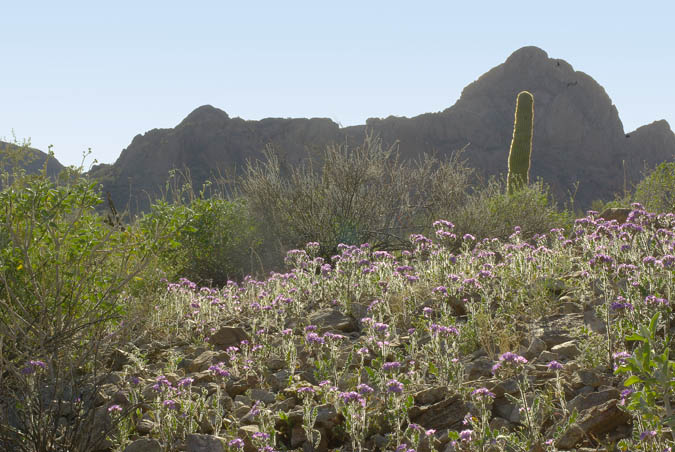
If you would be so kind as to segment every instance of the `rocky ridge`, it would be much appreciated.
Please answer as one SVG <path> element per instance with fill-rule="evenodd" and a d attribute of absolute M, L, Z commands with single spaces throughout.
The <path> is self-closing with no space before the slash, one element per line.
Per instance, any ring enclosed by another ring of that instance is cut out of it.
<path fill-rule="evenodd" d="M 503 63 L 487 72 L 465 88 L 456 103 L 442 112 L 424 114 L 411 118 L 402 117 L 370 118 L 365 125 L 341 128 L 329 119 L 293 119 L 271 118 L 255 121 L 232 118 L 222 110 L 206 105 L 194 110 L 174 129 L 156 129 L 135 137 L 113 165 L 102 165 L 93 169 L 91 174 L 100 179 L 118 204 L 125 206 L 130 199 L 141 205 L 139 193 L 155 196 L 172 168 L 188 168 L 197 185 L 214 173 L 240 173 L 248 160 L 263 159 L 266 145 L 274 145 L 288 164 L 294 164 L 324 148 L 329 143 L 360 143 L 367 129 L 380 135 L 386 144 L 398 142 L 402 157 L 413 158 L 426 151 L 441 157 L 466 146 L 465 158 L 485 175 L 504 174 L 513 123 L 513 113 L 516 94 L 523 89 L 533 92 L 535 101 L 535 125 L 531 176 L 544 178 L 560 201 L 567 201 L 574 192 L 578 206 L 587 208 L 594 199 L 608 200 L 639 180 L 644 169 L 675 157 L 675 136 L 666 121 L 657 121 L 626 134 L 616 108 L 603 88 L 593 78 L 560 59 L 549 58 L 546 52 L 536 47 L 525 47 L 516 51 Z"/>

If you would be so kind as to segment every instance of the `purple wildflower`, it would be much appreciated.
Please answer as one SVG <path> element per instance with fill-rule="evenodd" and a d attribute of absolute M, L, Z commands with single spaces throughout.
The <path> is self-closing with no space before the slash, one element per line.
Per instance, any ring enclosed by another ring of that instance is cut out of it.
<path fill-rule="evenodd" d="M 306 335 L 306 342 L 310 344 L 324 344 L 324 339 L 320 337 L 317 333 L 313 332 L 311 332 Z"/>
<path fill-rule="evenodd" d="M 243 449 L 244 447 L 244 442 L 243 440 L 239 438 L 234 438 L 236 439 L 233 439 L 228 442 L 228 446 L 231 447 L 239 449 Z"/>
<path fill-rule="evenodd" d="M 188 377 L 180 380 L 177 384 L 178 387 L 182 387 L 191 385 L 194 381 L 194 379 L 189 377 Z"/>
<path fill-rule="evenodd" d="M 345 405 L 351 402 L 358 402 L 362 407 L 366 407 L 366 400 L 358 393 L 354 391 L 347 392 L 342 392 L 338 394 L 340 398 Z"/>
<path fill-rule="evenodd" d="M 547 368 L 550 370 L 561 370 L 563 367 L 563 365 L 557 361 L 553 360 L 548 363 Z"/>
<path fill-rule="evenodd" d="M 168 399 L 163 401 L 162 404 L 164 407 L 170 410 L 174 410 L 178 409 L 178 406 L 176 401 L 172 399 Z"/>
<path fill-rule="evenodd" d="M 387 391 L 391 393 L 402 393 L 404 385 L 396 379 L 392 379 L 387 382 Z"/>
<path fill-rule="evenodd" d="M 652 439 L 656 436 L 657 432 L 655 430 L 651 430 L 649 431 L 645 431 L 640 434 L 640 441 L 647 441 Z"/>
<path fill-rule="evenodd" d="M 38 360 L 30 360 L 22 370 L 21 373 L 25 375 L 29 375 L 35 373 L 37 369 L 42 369 L 42 370 L 46 369 L 47 366 L 45 362 Z"/>
<path fill-rule="evenodd" d="M 464 441 L 465 442 L 471 442 L 472 440 L 473 430 L 468 429 L 460 432 L 459 436 L 460 440 Z"/>
<path fill-rule="evenodd" d="M 495 398 L 495 394 L 484 387 L 476 389 L 471 393 L 472 396 L 483 397 L 488 397 Z"/>
<path fill-rule="evenodd" d="M 386 362 L 382 365 L 382 369 L 386 371 L 388 371 L 398 369 L 401 367 L 401 363 L 397 361 L 392 361 L 394 362 Z"/>

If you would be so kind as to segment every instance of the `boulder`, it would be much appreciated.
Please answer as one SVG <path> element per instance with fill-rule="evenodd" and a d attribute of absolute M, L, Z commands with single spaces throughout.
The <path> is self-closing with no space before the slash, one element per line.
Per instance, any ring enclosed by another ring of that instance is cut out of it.
<path fill-rule="evenodd" d="M 202 434 L 190 434 L 186 436 L 185 447 L 186 452 L 225 452 L 225 448 L 223 444 L 223 439 L 212 435 Z"/>
<path fill-rule="evenodd" d="M 156 439 L 146 438 L 141 438 L 134 441 L 125 448 L 123 452 L 162 452 L 162 448 L 160 443 Z"/>
<path fill-rule="evenodd" d="M 209 337 L 209 343 L 213 345 L 215 349 L 224 350 L 231 346 L 239 346 L 242 340 L 249 340 L 249 337 L 243 329 L 238 327 L 222 327 Z"/>

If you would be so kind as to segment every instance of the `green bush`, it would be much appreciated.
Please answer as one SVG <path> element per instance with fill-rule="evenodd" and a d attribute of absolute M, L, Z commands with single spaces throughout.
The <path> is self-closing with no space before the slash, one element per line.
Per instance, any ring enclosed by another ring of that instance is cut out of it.
<path fill-rule="evenodd" d="M 635 190 L 633 198 L 635 202 L 641 203 L 647 211 L 662 213 L 671 212 L 675 212 L 675 162 L 664 162 L 657 167 L 638 184 Z"/>
<path fill-rule="evenodd" d="M 124 290 L 146 265 L 149 251 L 146 239 L 124 229 L 107 225 L 95 209 L 101 202 L 96 185 L 84 178 L 78 170 L 69 169 L 62 172 L 57 182 L 49 179 L 45 172 L 30 177 L 21 172 L 2 172 L 0 199 L 0 376 L 0 445 L 16 450 L 92 450 L 102 433 L 80 427 L 93 421 L 95 388 L 102 357 L 111 344 L 110 332 L 120 321 L 125 310 Z M 71 406 L 79 416 L 65 427 L 57 422 L 65 405 Z"/>
<path fill-rule="evenodd" d="M 159 259 L 158 263 L 168 279 L 187 278 L 197 282 L 223 285 L 230 279 L 241 279 L 255 268 L 257 252 L 261 241 L 258 237 L 257 229 L 249 214 L 245 202 L 241 200 L 227 200 L 217 196 L 207 198 L 202 193 L 190 200 L 158 201 L 153 204 L 150 213 L 139 220 L 139 227 L 148 234 L 153 235 L 162 230 L 166 238 L 155 245 L 155 251 Z"/>
<path fill-rule="evenodd" d="M 492 179 L 483 187 L 478 189 L 470 195 L 465 205 L 453 214 L 448 215 L 447 219 L 455 223 L 455 233 L 462 235 L 468 233 L 479 238 L 495 238 L 506 239 L 514 232 L 514 227 L 518 225 L 521 229 L 521 236 L 526 239 L 531 237 L 535 234 L 545 233 L 554 228 L 566 227 L 570 225 L 571 217 L 569 213 L 559 211 L 547 187 L 540 181 L 525 186 L 511 194 L 506 193 L 503 181 Z"/>

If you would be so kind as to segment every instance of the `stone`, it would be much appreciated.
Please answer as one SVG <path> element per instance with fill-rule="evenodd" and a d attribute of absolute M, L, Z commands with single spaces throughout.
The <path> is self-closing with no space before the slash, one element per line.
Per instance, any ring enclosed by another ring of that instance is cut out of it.
<path fill-rule="evenodd" d="M 256 388 L 253 388 L 250 393 L 250 398 L 255 401 L 260 401 L 268 405 L 274 403 L 276 399 L 276 395 L 272 392 Z"/>
<path fill-rule="evenodd" d="M 554 360 L 558 360 L 559 358 L 558 354 L 552 352 L 547 350 L 545 350 L 538 356 L 537 361 L 548 364 L 549 362 Z"/>
<path fill-rule="evenodd" d="M 584 320 L 584 324 L 592 331 L 599 334 L 606 334 L 606 324 L 604 320 L 598 317 L 594 309 L 584 310 L 583 316 Z"/>
<path fill-rule="evenodd" d="M 604 435 L 620 427 L 627 425 L 631 418 L 629 414 L 622 410 L 617 406 L 618 400 L 614 399 L 581 412 L 576 423 L 568 429 L 556 443 L 556 446 L 561 449 L 570 449 L 578 445 L 582 438 L 585 436 L 600 438 Z"/>
<path fill-rule="evenodd" d="M 508 420 L 499 416 L 494 416 L 490 421 L 489 425 L 492 430 L 502 431 L 504 430 L 508 431 L 512 431 L 515 429 L 516 425 L 512 423 Z"/>
<path fill-rule="evenodd" d="M 468 380 L 476 380 L 482 377 L 491 378 L 492 376 L 492 368 L 495 362 L 487 357 L 480 357 L 476 359 L 465 364 L 465 375 Z"/>
<path fill-rule="evenodd" d="M 317 431 L 313 433 L 319 438 L 319 443 L 316 447 L 308 441 L 306 433 L 302 426 L 295 426 L 291 431 L 291 447 L 296 448 L 302 445 L 303 451 L 324 452 L 328 451 L 328 436 L 326 430 L 322 428 L 316 429 Z M 317 439 L 316 437 L 313 439 L 316 444 Z"/>
<path fill-rule="evenodd" d="M 209 343 L 213 345 L 215 349 L 224 350 L 231 346 L 239 346 L 242 340 L 249 340 L 249 337 L 243 329 L 238 327 L 222 327 L 209 337 Z"/>
<path fill-rule="evenodd" d="M 185 447 L 186 452 L 225 452 L 225 448 L 223 444 L 223 439 L 215 436 L 204 434 L 190 434 L 186 436 Z"/>
<path fill-rule="evenodd" d="M 272 372 L 276 372 L 281 370 L 285 368 L 287 364 L 285 359 L 278 357 L 273 357 L 268 359 L 265 363 L 266 367 Z"/>
<path fill-rule="evenodd" d="M 546 343 L 541 339 L 537 337 L 533 337 L 528 347 L 524 353 L 523 356 L 529 360 L 531 360 L 540 355 L 546 348 Z"/>
<path fill-rule="evenodd" d="M 322 427 L 328 430 L 330 430 L 336 426 L 340 423 L 340 416 L 335 409 L 334 404 L 328 404 L 317 405 L 317 414 L 315 426 L 318 427 Z"/>
<path fill-rule="evenodd" d="M 557 440 L 555 444 L 558 449 L 568 450 L 573 448 L 583 441 L 585 435 L 584 430 L 576 423 L 572 423 L 568 428 L 562 436 Z"/>
<path fill-rule="evenodd" d="M 438 387 L 434 387 L 422 390 L 418 392 L 413 395 L 415 403 L 419 405 L 428 405 L 439 402 L 445 398 L 448 394 L 448 389 L 444 386 L 440 386 Z"/>
<path fill-rule="evenodd" d="M 580 353 L 577 340 L 572 340 L 556 345 L 551 348 L 551 352 L 552 352 L 560 356 L 571 360 L 577 357 Z"/>
<path fill-rule="evenodd" d="M 252 376 L 247 378 L 241 378 L 237 380 L 227 380 L 226 389 L 229 396 L 234 398 L 238 395 L 242 395 L 247 391 L 258 384 L 257 378 Z"/>
<path fill-rule="evenodd" d="M 214 365 L 221 360 L 221 354 L 215 351 L 207 350 L 202 353 L 197 357 L 193 360 L 187 364 L 189 373 L 194 373 L 203 371 L 207 370 L 210 366 Z"/>
<path fill-rule="evenodd" d="M 252 424 L 254 425 L 244 425 L 239 428 L 236 436 L 244 441 L 244 452 L 258 452 L 258 450 L 255 446 L 253 442 L 253 434 L 260 432 L 260 429 L 258 425 Z"/>
<path fill-rule="evenodd" d="M 142 418 L 138 420 L 135 429 L 137 433 L 143 435 L 147 435 L 152 432 L 156 425 L 150 417 L 149 413 L 145 413 Z"/>
<path fill-rule="evenodd" d="M 632 210 L 633 209 L 627 208 L 606 208 L 603 212 L 599 214 L 599 218 L 601 218 L 607 221 L 616 220 L 618 223 L 622 224 L 626 222 L 628 217 Z"/>
<path fill-rule="evenodd" d="M 419 407 L 415 406 L 409 410 L 409 414 L 411 421 L 420 425 L 427 429 L 433 429 L 437 430 L 448 429 L 456 429 L 461 427 L 464 417 L 469 410 L 468 405 L 464 402 L 460 396 L 455 395 L 432 405 Z"/>
<path fill-rule="evenodd" d="M 309 320 L 310 324 L 316 325 L 323 331 L 335 331 L 346 332 L 357 331 L 356 323 L 352 317 L 345 315 L 336 309 L 322 309 L 309 314 Z"/>
<path fill-rule="evenodd" d="M 284 369 L 271 375 L 269 382 L 272 390 L 277 391 L 281 391 L 289 385 L 289 380 L 291 376 L 290 370 Z"/>
<path fill-rule="evenodd" d="M 141 438 L 134 441 L 125 448 L 123 452 L 162 452 L 162 448 L 160 443 L 155 439 L 145 438 Z"/>
<path fill-rule="evenodd" d="M 577 389 L 584 386 L 588 386 L 596 388 L 602 385 L 609 385 L 612 381 L 599 370 L 594 370 L 582 369 L 574 372 L 571 382 L 570 382 L 573 389 Z"/>
<path fill-rule="evenodd" d="M 603 391 L 586 393 L 587 394 L 579 394 L 570 401 L 568 403 L 568 408 L 571 412 L 575 408 L 579 413 L 595 406 L 600 405 L 610 400 L 619 398 L 620 394 L 617 389 L 612 388 Z"/>

